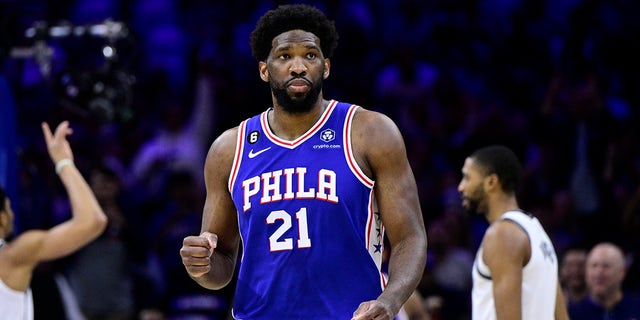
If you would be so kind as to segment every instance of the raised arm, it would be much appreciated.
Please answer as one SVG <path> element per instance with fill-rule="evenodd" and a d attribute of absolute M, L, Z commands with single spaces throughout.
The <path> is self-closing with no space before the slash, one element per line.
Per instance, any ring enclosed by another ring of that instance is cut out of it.
<path fill-rule="evenodd" d="M 423 274 L 426 261 L 427 239 L 415 180 L 407 158 L 404 142 L 400 132 L 391 119 L 379 113 L 362 109 L 357 112 L 354 118 L 353 137 L 354 153 L 360 166 L 367 175 L 375 180 L 375 195 L 382 222 L 391 245 L 391 252 L 388 271 L 389 275 L 388 285 L 376 301 L 363 303 L 355 314 L 354 319 L 368 319 L 373 316 L 385 315 L 390 319 L 396 314 L 415 289 Z"/>
<path fill-rule="evenodd" d="M 13 288 L 26 289 L 31 276 L 31 272 L 39 262 L 56 259 L 69 255 L 93 240 L 103 232 L 107 224 L 107 218 L 86 181 L 73 163 L 73 154 L 66 137 L 72 133 L 68 123 L 64 120 L 56 129 L 54 134 L 45 122 L 41 125 L 49 154 L 69 197 L 72 213 L 72 218 L 48 230 L 36 230 L 26 231 L 11 242 L 8 249 L 10 253 L 11 266 L 16 272 L 11 280 Z"/>
<path fill-rule="evenodd" d="M 67 221 L 54 227 L 44 234 L 38 256 L 39 260 L 50 260 L 65 256 L 75 251 L 96 238 L 103 232 L 107 224 L 107 219 L 89 185 L 73 163 L 73 154 L 66 137 L 72 133 L 68 121 L 63 121 L 56 129 L 53 134 L 47 124 L 43 123 L 42 128 L 50 157 L 56 167 L 56 171 L 68 194 L 72 212 L 72 217 Z"/>
<path fill-rule="evenodd" d="M 207 155 L 204 172 L 206 187 L 206 199 L 203 212 L 201 235 L 197 236 L 189 236 L 184 239 L 180 254 L 187 272 L 195 281 L 205 288 L 214 289 L 219 289 L 227 285 L 233 277 L 240 239 L 235 207 L 228 186 L 228 182 L 234 155 L 237 132 L 237 128 L 226 131 L 214 141 Z"/>

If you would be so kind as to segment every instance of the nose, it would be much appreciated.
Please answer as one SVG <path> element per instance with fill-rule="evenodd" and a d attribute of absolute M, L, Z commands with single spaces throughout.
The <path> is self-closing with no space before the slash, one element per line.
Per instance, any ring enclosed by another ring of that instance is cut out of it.
<path fill-rule="evenodd" d="M 291 62 L 289 69 L 292 75 L 305 75 L 307 70 L 307 68 L 301 58 L 297 58 L 292 59 Z"/>
<path fill-rule="evenodd" d="M 461 180 L 458 185 L 457 187 L 457 191 L 460 193 L 464 192 L 463 191 L 463 181 Z"/>

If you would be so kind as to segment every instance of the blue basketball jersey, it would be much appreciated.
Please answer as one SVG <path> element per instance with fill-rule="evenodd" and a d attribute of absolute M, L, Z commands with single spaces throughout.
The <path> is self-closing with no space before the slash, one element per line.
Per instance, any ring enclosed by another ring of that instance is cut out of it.
<path fill-rule="evenodd" d="M 238 319 L 350 319 L 361 302 L 376 299 L 386 285 L 381 269 L 384 229 L 374 207 L 373 180 L 369 179 L 356 164 L 351 144 L 351 123 L 358 106 L 332 100 L 318 121 L 303 135 L 292 141 L 280 139 L 270 130 L 267 120 L 269 110 L 240 123 L 229 188 L 238 213 L 239 228 L 242 239 L 242 255 L 234 301 L 233 314 Z"/>

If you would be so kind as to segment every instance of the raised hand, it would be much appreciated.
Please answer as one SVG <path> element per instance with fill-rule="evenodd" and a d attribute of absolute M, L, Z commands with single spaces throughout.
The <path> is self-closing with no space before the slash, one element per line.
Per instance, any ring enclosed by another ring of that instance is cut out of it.
<path fill-rule="evenodd" d="M 54 163 L 58 163 L 60 160 L 67 159 L 73 161 L 73 153 L 66 137 L 74 132 L 69 126 L 69 121 L 62 121 L 57 127 L 53 134 L 48 124 L 43 122 L 41 125 L 43 132 L 49 155 Z"/>

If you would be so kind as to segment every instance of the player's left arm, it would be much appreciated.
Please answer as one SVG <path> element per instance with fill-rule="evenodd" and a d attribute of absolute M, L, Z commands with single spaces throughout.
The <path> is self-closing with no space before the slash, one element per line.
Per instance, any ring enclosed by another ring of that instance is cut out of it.
<path fill-rule="evenodd" d="M 354 315 L 354 319 L 390 319 L 394 316 L 416 288 L 423 274 L 426 262 L 427 240 L 415 179 L 408 160 L 404 142 L 401 134 L 394 122 L 386 116 L 376 112 L 361 109 L 355 114 L 352 135 L 354 153 L 358 162 L 365 173 L 375 181 L 375 195 L 378 207 L 391 247 L 388 272 L 389 280 L 386 288 L 377 300 L 362 303 Z"/>
<path fill-rule="evenodd" d="M 522 289 L 522 272 L 523 268 L 529 260 L 531 255 L 531 248 L 529 238 L 525 232 L 515 223 L 508 221 L 500 221 L 492 224 L 487 230 L 484 237 L 482 245 L 483 251 L 483 259 L 491 273 L 496 315 L 497 319 L 521 319 L 522 315 L 522 307 L 521 303 Z"/>

